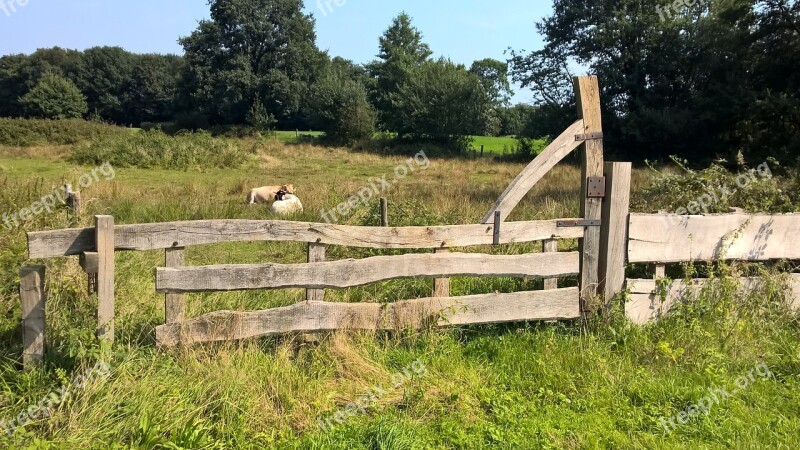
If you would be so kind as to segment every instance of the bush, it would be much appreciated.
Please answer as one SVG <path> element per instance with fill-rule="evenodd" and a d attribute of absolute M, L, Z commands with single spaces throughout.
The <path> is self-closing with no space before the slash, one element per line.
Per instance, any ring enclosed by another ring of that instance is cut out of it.
<path fill-rule="evenodd" d="M 311 98 L 308 105 L 310 109 L 309 114 L 312 126 L 325 132 L 326 138 L 335 143 L 348 145 L 362 139 L 368 139 L 372 137 L 375 131 L 376 114 L 369 103 L 366 91 L 363 85 L 356 81 L 348 78 L 346 74 L 333 70 L 312 87 Z"/>
<path fill-rule="evenodd" d="M 220 168 L 239 167 L 257 151 L 257 143 L 248 144 L 244 141 L 225 140 L 212 137 L 208 132 L 184 133 L 171 137 L 158 130 L 137 132 L 124 138 L 109 138 L 78 146 L 74 151 L 71 160 L 76 163 L 88 165 L 97 165 L 108 162 L 117 167 L 159 168 L 185 170 L 192 168 Z"/>
<path fill-rule="evenodd" d="M 129 129 L 77 119 L 59 120 L 33 119 L 20 119 L 0 118 L 0 145 L 24 147 L 47 145 L 73 145 L 83 142 L 118 136 L 129 136 L 131 132 Z"/>
<path fill-rule="evenodd" d="M 52 119 L 65 119 L 80 118 L 87 113 L 88 109 L 86 98 L 73 82 L 59 75 L 47 72 L 30 91 L 18 100 L 26 115 L 34 117 Z"/>

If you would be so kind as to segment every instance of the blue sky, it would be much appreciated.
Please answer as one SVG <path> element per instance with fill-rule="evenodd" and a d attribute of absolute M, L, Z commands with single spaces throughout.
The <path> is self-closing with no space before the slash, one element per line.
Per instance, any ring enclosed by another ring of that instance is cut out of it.
<path fill-rule="evenodd" d="M 305 0 L 306 10 L 317 18 L 317 46 L 335 56 L 341 56 L 362 63 L 373 60 L 378 50 L 378 37 L 389 26 L 392 18 L 402 11 L 408 12 L 435 54 L 468 65 L 474 60 L 490 57 L 503 60 L 505 50 L 509 47 L 528 50 L 541 48 L 542 43 L 533 24 L 551 12 L 551 2 L 546 0 L 504 0 L 500 2 L 481 0 L 412 0 L 398 1 L 376 0 L 339 0 L 340 6 L 331 1 L 332 12 L 323 4 L 321 10 L 316 0 Z M 57 46 L 78 49 L 102 45 L 117 45 L 134 52 L 183 53 L 176 40 L 196 29 L 198 21 L 208 17 L 208 6 L 206 0 L 140 0 L 134 1 L 112 0 L 29 0 L 25 6 L 15 6 L 16 13 L 8 6 L 9 16 L 0 7 L 0 54 L 34 52 L 37 48 Z M 519 91 L 513 101 L 529 101 L 529 95 Z M 19 0 L 0 0 L 6 3 Z"/>

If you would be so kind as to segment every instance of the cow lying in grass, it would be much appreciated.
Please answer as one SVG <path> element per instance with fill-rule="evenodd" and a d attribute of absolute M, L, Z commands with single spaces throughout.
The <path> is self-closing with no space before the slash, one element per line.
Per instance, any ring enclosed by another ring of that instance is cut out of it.
<path fill-rule="evenodd" d="M 247 198 L 248 203 L 252 205 L 258 203 L 268 203 L 274 201 L 279 191 L 283 191 L 289 194 L 293 194 L 295 190 L 293 184 L 285 184 L 287 185 L 268 186 L 252 189 Z"/>

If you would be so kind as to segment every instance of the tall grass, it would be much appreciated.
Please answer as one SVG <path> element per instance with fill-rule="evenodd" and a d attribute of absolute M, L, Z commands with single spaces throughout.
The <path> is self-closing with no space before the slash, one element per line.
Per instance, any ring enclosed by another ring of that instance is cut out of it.
<path fill-rule="evenodd" d="M 130 134 L 130 130 L 110 125 L 85 121 L 80 119 L 60 120 L 0 118 L 0 145 L 22 147 L 50 145 L 72 145 L 104 138 L 117 137 L 124 137 Z"/>
<path fill-rule="evenodd" d="M 15 416 L 104 357 L 112 367 L 110 376 L 80 389 L 48 418 L 40 417 L 10 436 L 0 432 L 0 448 L 175 449 L 362 449 L 793 448 L 800 438 L 800 323 L 785 303 L 779 274 L 761 267 L 767 281 L 760 291 L 745 295 L 734 280 L 751 266 L 713 265 L 703 269 L 716 281 L 664 320 L 640 328 L 624 320 L 619 302 L 610 314 L 582 328 L 574 323 L 496 325 L 382 333 L 341 333 L 324 336 L 318 345 L 290 336 L 167 350 L 155 347 L 154 327 L 164 322 L 164 297 L 155 293 L 153 268 L 163 265 L 163 252 L 119 252 L 116 257 L 116 345 L 103 349 L 93 336 L 97 301 L 86 293 L 86 280 L 74 258 L 48 260 L 48 352 L 44 366 L 28 372 L 20 372 L 21 335 L 16 273 L 25 260 L 24 230 L 0 235 L 9 259 L 1 265 L 0 318 L 0 421 Z M 295 219 L 319 222 L 319 209 L 333 207 L 402 162 L 404 158 L 268 142 L 242 167 L 191 172 L 120 165 L 115 180 L 96 184 L 84 192 L 86 215 L 76 219 L 64 211 L 39 217 L 27 230 L 90 225 L 92 213 L 113 214 L 118 223 L 221 218 L 272 218 L 265 207 L 244 205 L 247 189 L 263 184 L 294 183 L 307 211 Z M 430 169 L 410 176 L 383 194 L 390 200 L 390 223 L 396 225 L 476 224 L 523 165 L 477 160 L 432 159 Z M 563 164 L 552 171 L 514 211 L 511 221 L 577 216 L 581 169 Z M 187 248 L 188 265 L 306 261 L 305 245 L 290 243 L 238 243 Z M 289 305 L 305 299 L 302 289 L 188 295 L 188 313 L 191 317 L 217 310 L 255 310 Z M 727 385 L 762 361 L 775 377 L 752 385 L 676 430 L 665 432 L 658 419 L 676 415 L 714 386 Z M 7 168 L 0 198 L 3 210 L 26 206 L 57 180 L 38 177 L 25 159 L 0 159 Z M 391 386 L 391 375 L 418 358 L 426 365 L 426 374 L 390 389 L 365 413 L 326 433 L 317 425 L 317 417 L 333 414 L 372 388 Z M 386 302 L 432 294 L 431 280 L 396 280 L 364 287 L 325 291 L 328 302 Z M 458 278 L 452 280 L 453 295 L 541 288 L 537 280 Z M 377 225 L 377 200 L 344 219 L 347 224 Z M 516 244 L 462 250 L 504 253 L 541 251 L 536 244 Z M 371 255 L 370 251 L 332 246 L 329 259 L 359 258 Z M 645 170 L 634 171 L 634 191 L 639 191 L 652 180 Z M 696 274 L 697 266 L 671 267 L 675 278 Z M 56 160 L 38 159 L 39 165 L 81 171 Z M 562 242 L 562 250 L 576 249 L 576 242 Z M 575 279 L 565 279 L 561 286 L 574 285 Z"/>

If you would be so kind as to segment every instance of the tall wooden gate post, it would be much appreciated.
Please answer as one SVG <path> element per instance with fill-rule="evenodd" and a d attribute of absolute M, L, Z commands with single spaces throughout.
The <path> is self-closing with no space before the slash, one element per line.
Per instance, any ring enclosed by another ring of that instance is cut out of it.
<path fill-rule="evenodd" d="M 98 313 L 98 325 L 97 336 L 111 344 L 114 339 L 114 311 L 115 307 L 114 288 L 115 264 L 114 217 L 105 215 L 97 215 L 95 219 L 96 247 L 98 258 L 97 281 Z"/>
<path fill-rule="evenodd" d="M 631 163 L 611 162 L 605 164 L 606 188 L 606 198 L 603 204 L 602 213 L 600 257 L 599 268 L 600 278 L 600 287 L 606 303 L 606 307 L 610 306 L 610 301 L 623 290 L 625 279 L 625 267 L 627 254 L 628 222 L 630 199 Z"/>
<path fill-rule="evenodd" d="M 584 76 L 574 78 L 574 87 L 579 118 L 583 119 L 583 134 L 575 138 L 583 141 L 582 148 L 581 202 L 580 213 L 584 220 L 590 221 L 601 220 L 603 200 L 601 196 L 588 196 L 589 177 L 602 177 L 604 158 L 603 152 L 602 129 L 599 83 L 596 76 Z M 581 309 L 585 317 L 594 311 L 593 301 L 597 297 L 599 284 L 599 268 L 601 227 L 587 226 L 584 233 L 584 237 L 580 245 L 581 256 L 580 273 Z"/>

